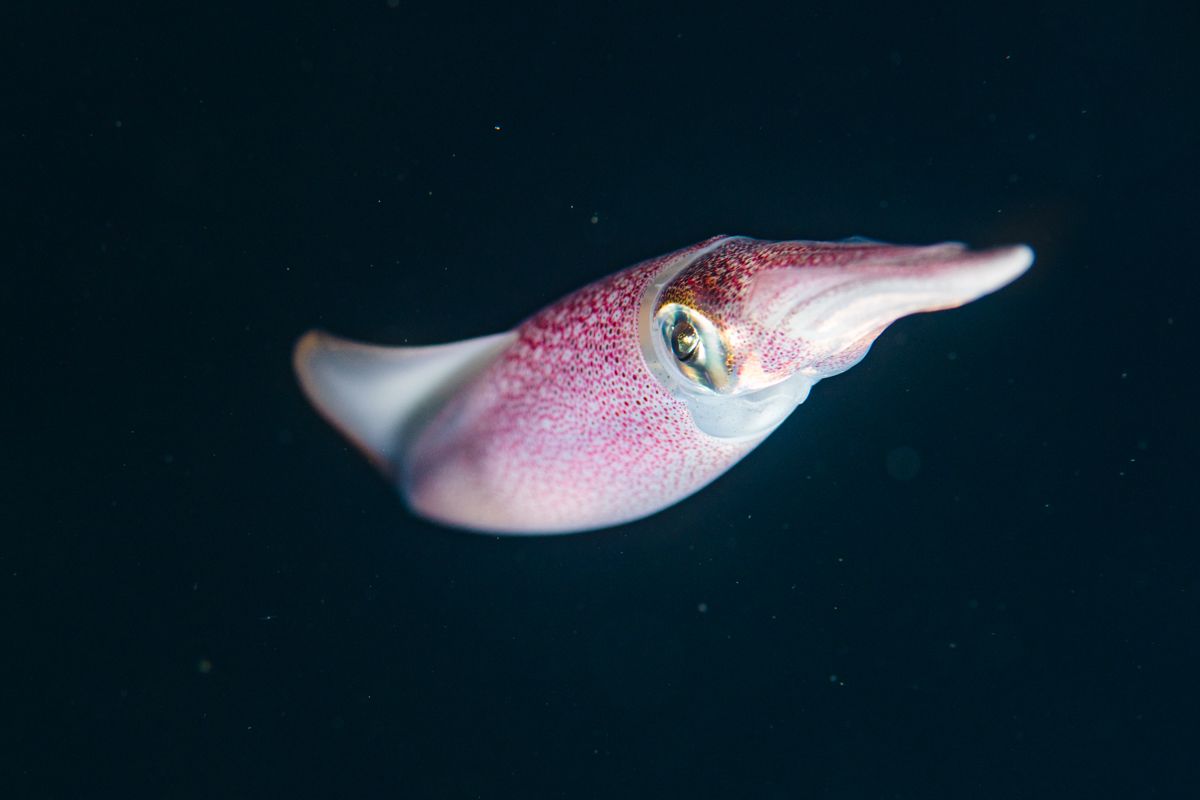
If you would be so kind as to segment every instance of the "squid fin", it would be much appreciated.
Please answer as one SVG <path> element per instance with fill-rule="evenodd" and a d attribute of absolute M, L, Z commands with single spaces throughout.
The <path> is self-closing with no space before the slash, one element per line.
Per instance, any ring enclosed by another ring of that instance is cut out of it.
<path fill-rule="evenodd" d="M 300 338 L 294 349 L 293 364 L 304 392 L 316 408 L 383 471 L 390 473 L 416 427 L 451 393 L 493 361 L 516 337 L 514 331 L 447 344 L 424 347 L 386 347 L 353 342 L 314 329 Z"/>

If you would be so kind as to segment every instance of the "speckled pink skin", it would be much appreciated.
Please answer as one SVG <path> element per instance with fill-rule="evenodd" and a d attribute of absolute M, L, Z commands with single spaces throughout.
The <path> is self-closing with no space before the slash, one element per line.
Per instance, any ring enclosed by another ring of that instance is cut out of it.
<path fill-rule="evenodd" d="M 692 247 L 642 263 L 582 288 L 519 325 L 515 343 L 441 410 L 417 436 L 405 458 L 400 483 L 412 507 L 421 514 L 451 525 L 491 531 L 523 533 L 567 532 L 608 526 L 643 517 L 677 502 L 715 479 L 752 449 L 763 437 L 737 442 L 715 439 L 697 429 L 685 404 L 671 395 L 647 368 L 639 343 L 639 309 L 643 291 L 660 270 L 723 237 L 716 237 Z"/>
<path fill-rule="evenodd" d="M 516 329 L 517 339 L 442 408 L 417 433 L 397 466 L 399 484 L 415 511 L 446 524 L 480 530 L 515 533 L 558 533 L 605 527 L 643 517 L 678 502 L 717 478 L 762 441 L 770 429 L 732 438 L 710 435 L 698 427 L 687 404 L 649 369 L 642 345 L 647 290 L 661 274 L 691 261 L 660 293 L 652 311 L 671 301 L 694 308 L 716 323 L 729 347 L 730 394 L 755 392 L 800 373 L 816 380 L 854 364 L 888 323 L 908 313 L 956 306 L 1002 286 L 1024 271 L 1033 257 L 1026 247 L 972 254 L 957 244 L 904 248 L 876 243 L 765 242 L 742 238 L 716 237 L 683 250 L 647 261 L 589 285 L 531 317 Z"/>

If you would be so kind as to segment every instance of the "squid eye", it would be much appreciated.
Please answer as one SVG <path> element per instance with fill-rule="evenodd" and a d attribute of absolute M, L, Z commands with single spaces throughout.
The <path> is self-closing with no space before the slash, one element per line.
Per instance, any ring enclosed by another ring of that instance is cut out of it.
<path fill-rule="evenodd" d="M 661 344 L 659 352 L 664 360 L 672 358 L 674 368 L 672 372 L 681 376 L 694 385 L 714 392 L 723 393 L 731 390 L 731 376 L 727 363 L 727 348 L 718 327 L 709 319 L 697 310 L 678 304 L 670 303 L 662 306 L 655 315 Z"/>
<path fill-rule="evenodd" d="M 684 362 L 690 361 L 696 356 L 700 343 L 700 336 L 693 325 L 685 320 L 675 326 L 671 339 L 672 348 L 677 360 Z"/>

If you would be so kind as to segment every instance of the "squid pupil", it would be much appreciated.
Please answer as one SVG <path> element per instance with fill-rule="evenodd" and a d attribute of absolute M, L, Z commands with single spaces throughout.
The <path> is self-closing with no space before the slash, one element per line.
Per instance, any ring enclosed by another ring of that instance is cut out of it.
<path fill-rule="evenodd" d="M 675 327 L 672 338 L 673 349 L 676 356 L 680 361 L 690 361 L 696 354 L 700 340 L 699 334 L 690 322 L 684 321 Z"/>

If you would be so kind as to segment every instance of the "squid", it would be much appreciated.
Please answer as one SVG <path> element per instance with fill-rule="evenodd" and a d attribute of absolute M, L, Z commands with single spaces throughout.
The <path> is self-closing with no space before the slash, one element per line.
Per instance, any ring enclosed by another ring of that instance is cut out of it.
<path fill-rule="evenodd" d="M 888 325 L 908 314 L 953 308 L 1004 287 L 1031 267 L 1034 252 L 1024 244 L 973 252 L 957 242 L 905 247 L 858 238 L 839 242 L 762 240 L 720 235 L 602 278 L 537 312 L 510 331 L 453 343 L 422 347 L 387 347 L 354 342 L 314 329 L 298 340 L 293 359 L 300 386 L 317 410 L 359 448 L 399 490 L 414 513 L 449 527 L 501 534 L 556 534 L 605 528 L 647 517 L 697 492 L 733 466 L 782 424 L 817 382 L 856 365 Z"/>

